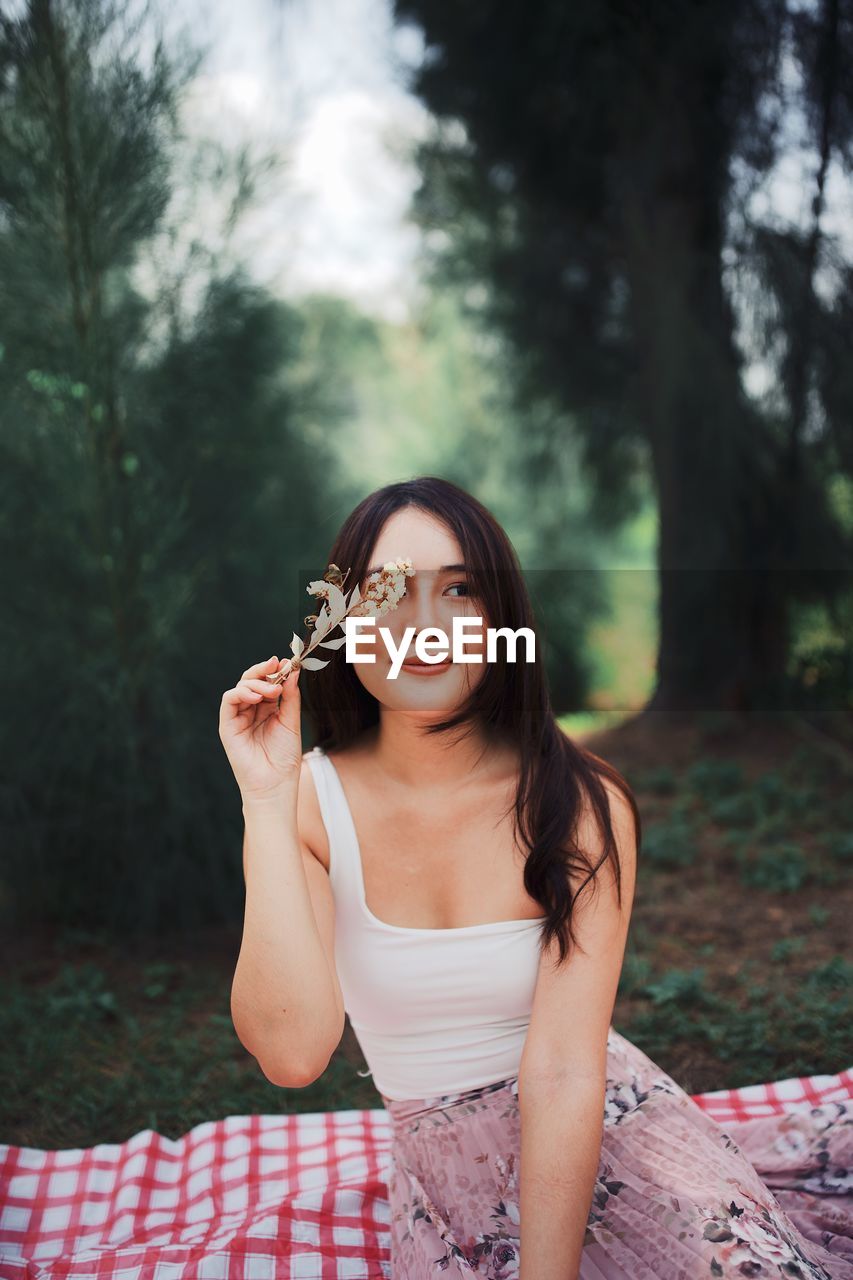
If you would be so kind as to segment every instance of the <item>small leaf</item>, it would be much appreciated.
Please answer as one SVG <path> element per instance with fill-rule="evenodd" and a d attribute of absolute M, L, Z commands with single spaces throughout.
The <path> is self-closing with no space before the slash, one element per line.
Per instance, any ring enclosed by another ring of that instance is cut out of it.
<path fill-rule="evenodd" d="M 293 638 L 290 645 L 290 649 L 294 656 L 299 656 L 302 652 L 304 648 L 304 642 L 294 631 Z"/>
<path fill-rule="evenodd" d="M 341 648 L 346 642 L 346 636 L 345 636 L 332 640 L 322 640 L 318 642 L 321 647 L 326 647 L 335 650 Z"/>
<path fill-rule="evenodd" d="M 322 660 L 309 657 L 302 659 L 301 666 L 309 670 L 319 670 L 330 664 L 328 660 Z"/>
<path fill-rule="evenodd" d="M 328 607 L 330 620 L 330 626 L 337 625 L 346 612 L 347 607 L 346 600 L 342 591 L 335 584 L 329 583 Z"/>
<path fill-rule="evenodd" d="M 331 626 L 331 622 L 328 609 L 325 602 L 318 613 L 314 629 L 314 637 L 319 640 L 327 633 Z"/>

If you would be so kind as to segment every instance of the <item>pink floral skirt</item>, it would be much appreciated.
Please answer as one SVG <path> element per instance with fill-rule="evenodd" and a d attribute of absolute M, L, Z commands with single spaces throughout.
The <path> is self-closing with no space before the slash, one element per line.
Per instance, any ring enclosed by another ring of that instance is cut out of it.
<path fill-rule="evenodd" d="M 720 1125 L 636 1046 L 611 1028 L 608 1039 L 608 1074 L 601 1153 L 583 1251 L 579 1280 L 697 1280 L 701 1277 L 783 1277 L 787 1280 L 853 1280 L 853 1101 L 830 1102 L 786 1114 Z M 509 1280 L 520 1273 L 519 1205 L 520 1119 L 516 1077 L 473 1090 L 412 1101 L 383 1100 L 393 1128 L 389 1185 L 392 1276 L 397 1280 L 428 1280 L 441 1274 Z"/>

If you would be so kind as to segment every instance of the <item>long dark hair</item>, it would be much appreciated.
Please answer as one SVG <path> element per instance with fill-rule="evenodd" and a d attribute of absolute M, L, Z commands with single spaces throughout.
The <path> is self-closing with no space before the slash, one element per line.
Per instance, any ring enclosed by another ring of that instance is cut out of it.
<path fill-rule="evenodd" d="M 477 726 L 516 745 L 522 763 L 514 804 L 514 831 L 528 851 L 524 869 L 524 889 L 547 912 L 541 928 L 540 953 L 558 937 L 560 965 L 578 943 L 572 928 L 573 904 L 607 859 L 613 860 L 618 902 L 622 901 L 620 860 L 612 827 L 605 778 L 622 790 L 633 810 L 638 846 L 641 832 L 639 811 L 630 787 L 616 768 L 572 740 L 557 725 L 537 644 L 535 661 L 506 662 L 505 649 L 499 644 L 497 660 L 486 664 L 483 677 L 450 719 L 424 726 L 424 733 L 441 733 L 461 727 L 463 737 Z M 441 477 L 426 476 L 387 485 L 366 496 L 345 520 L 326 561 L 348 571 L 344 591 L 364 582 L 377 538 L 389 517 L 401 508 L 416 507 L 439 519 L 458 539 L 468 571 L 469 590 L 488 625 L 534 629 L 534 615 L 523 574 L 514 549 L 501 525 L 477 499 L 460 487 Z M 379 705 L 345 661 L 343 648 L 322 653 L 332 661 L 319 678 L 300 681 L 306 708 L 315 731 L 315 744 L 325 750 L 343 748 L 379 719 Z M 595 865 L 576 839 L 585 796 L 589 801 L 603 841 L 603 852 Z M 570 873 L 579 870 L 587 875 L 575 894 L 571 890 Z"/>

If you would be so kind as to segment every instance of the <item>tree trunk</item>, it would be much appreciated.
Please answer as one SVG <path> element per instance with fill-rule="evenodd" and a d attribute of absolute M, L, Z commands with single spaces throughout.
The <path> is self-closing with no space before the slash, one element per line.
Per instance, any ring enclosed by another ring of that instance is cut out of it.
<path fill-rule="evenodd" d="M 739 359 L 732 336 L 732 320 L 721 282 L 721 225 L 702 165 L 708 161 L 701 147 L 680 136 L 659 144 L 668 165 L 687 154 L 694 162 L 679 170 L 676 196 L 672 174 L 664 168 L 655 184 L 646 174 L 626 207 L 625 238 L 638 355 L 637 397 L 647 428 L 658 500 L 659 640 L 657 683 L 649 708 L 656 713 L 721 709 L 742 710 L 773 704 L 784 669 L 787 625 L 784 574 L 772 573 L 761 562 L 761 548 L 750 545 L 750 506 L 763 500 L 763 488 L 748 451 L 755 446 L 750 412 L 740 388 Z M 684 121 L 675 119 L 674 130 L 683 134 Z"/>

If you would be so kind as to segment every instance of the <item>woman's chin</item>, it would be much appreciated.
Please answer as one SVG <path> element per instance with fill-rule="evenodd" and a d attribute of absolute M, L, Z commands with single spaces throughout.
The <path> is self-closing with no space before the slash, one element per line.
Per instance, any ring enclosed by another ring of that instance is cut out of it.
<path fill-rule="evenodd" d="M 365 687 L 379 702 L 395 710 L 426 708 L 436 712 L 449 713 L 469 694 L 469 669 L 451 662 L 433 667 L 428 674 L 420 669 L 415 671 L 403 665 L 396 679 L 390 678 L 390 665 L 378 681 L 372 673 Z"/>

